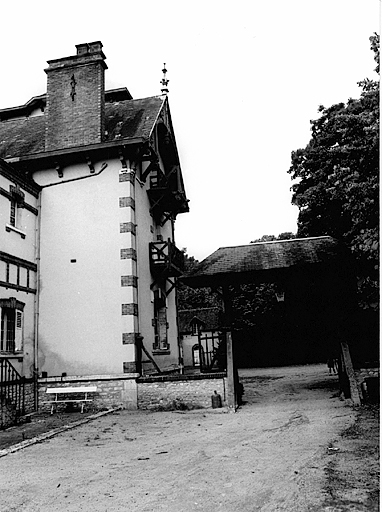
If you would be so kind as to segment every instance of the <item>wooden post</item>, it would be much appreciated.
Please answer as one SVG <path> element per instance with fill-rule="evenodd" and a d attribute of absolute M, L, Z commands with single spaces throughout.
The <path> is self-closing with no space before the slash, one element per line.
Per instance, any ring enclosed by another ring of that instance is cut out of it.
<path fill-rule="evenodd" d="M 227 404 L 229 409 L 236 412 L 237 402 L 236 404 L 235 373 L 234 365 L 233 350 L 232 335 L 230 331 L 226 331 L 226 341 L 227 363 Z"/>
<path fill-rule="evenodd" d="M 225 317 L 225 332 L 226 342 L 227 364 L 227 404 L 229 409 L 235 413 L 237 405 L 236 396 L 236 385 L 235 370 L 232 335 L 231 331 L 232 325 L 232 308 L 228 286 L 223 286 L 223 301 Z"/>
<path fill-rule="evenodd" d="M 360 401 L 360 396 L 357 383 L 355 376 L 350 354 L 349 348 L 347 342 L 341 342 L 341 349 L 344 363 L 347 376 L 349 380 L 351 398 L 355 406 L 359 406 L 361 402 Z"/>

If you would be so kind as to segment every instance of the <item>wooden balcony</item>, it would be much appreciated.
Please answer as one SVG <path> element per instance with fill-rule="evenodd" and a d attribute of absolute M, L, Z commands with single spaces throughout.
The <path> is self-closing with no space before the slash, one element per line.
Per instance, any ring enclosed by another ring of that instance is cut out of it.
<path fill-rule="evenodd" d="M 184 253 L 177 248 L 174 243 L 169 240 L 167 241 L 150 242 L 150 267 L 152 274 L 156 276 L 161 275 L 164 277 L 176 277 L 182 275 L 184 268 Z"/>
<path fill-rule="evenodd" d="M 189 211 L 188 201 L 178 182 L 177 169 L 175 168 L 173 173 L 166 176 L 158 169 L 152 172 L 150 176 L 150 187 L 147 191 L 151 206 L 151 212 L 155 218 L 159 218 L 164 215 L 169 214 L 175 215 Z"/>

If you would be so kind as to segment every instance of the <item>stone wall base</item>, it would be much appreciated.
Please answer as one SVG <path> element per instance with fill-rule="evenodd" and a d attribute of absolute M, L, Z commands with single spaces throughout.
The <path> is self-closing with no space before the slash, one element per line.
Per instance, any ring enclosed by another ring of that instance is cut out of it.
<path fill-rule="evenodd" d="M 136 379 L 139 374 L 119 374 L 117 375 L 70 376 L 64 377 L 54 377 L 42 378 L 38 380 L 39 403 L 39 411 L 50 411 L 50 406 L 49 402 L 54 399 L 55 395 L 46 393 L 47 388 L 66 387 L 76 387 L 97 386 L 97 392 L 90 394 L 94 401 L 85 404 L 85 410 L 104 410 L 113 407 L 120 407 L 130 410 L 137 410 L 137 388 Z M 67 406 L 64 404 L 60 404 L 57 410 L 64 410 Z"/>
<path fill-rule="evenodd" d="M 379 367 L 371 367 L 369 368 L 362 368 L 355 370 L 355 376 L 357 383 L 358 388 L 364 402 L 367 402 L 375 400 L 379 400 L 379 382 L 380 372 Z"/>
<path fill-rule="evenodd" d="M 35 392 L 34 394 L 35 387 L 35 383 L 36 382 L 32 381 L 30 382 L 26 382 L 24 385 L 24 406 L 25 414 L 29 414 L 35 411 Z"/>
<path fill-rule="evenodd" d="M 216 392 L 221 396 L 222 406 L 226 406 L 226 379 L 225 374 L 218 374 L 186 376 L 182 375 L 175 375 L 163 377 L 152 377 L 140 378 L 137 380 L 138 402 L 138 408 L 146 410 L 160 410 L 183 409 L 207 408 L 211 407 L 212 403 L 211 396 Z"/>
<path fill-rule="evenodd" d="M 140 377 L 136 374 L 55 377 L 41 378 L 38 382 L 39 410 L 49 412 L 51 407 L 50 402 L 54 399 L 54 395 L 45 393 L 48 388 L 65 387 L 76 387 L 97 386 L 97 392 L 92 394 L 93 402 L 85 404 L 85 410 L 97 411 L 115 407 L 131 410 L 141 409 L 146 410 L 191 409 L 212 407 L 212 396 L 215 392 L 221 396 L 222 406 L 226 406 L 226 376 L 222 373 L 217 374 L 187 375 L 164 375 L 152 377 Z M 59 404 L 56 410 L 61 411 L 66 410 L 66 404 Z"/>
<path fill-rule="evenodd" d="M 0 421 L 0 426 L 2 429 L 7 428 L 23 421 L 23 416 L 31 413 L 35 411 L 35 403 L 34 388 L 35 384 L 33 379 L 24 379 L 24 396 L 22 402 L 22 394 L 21 389 L 17 391 L 17 395 L 21 401 L 17 403 L 20 407 L 16 408 L 16 402 L 11 399 L 7 399 L 5 396 L 0 397 L 1 402 Z"/>

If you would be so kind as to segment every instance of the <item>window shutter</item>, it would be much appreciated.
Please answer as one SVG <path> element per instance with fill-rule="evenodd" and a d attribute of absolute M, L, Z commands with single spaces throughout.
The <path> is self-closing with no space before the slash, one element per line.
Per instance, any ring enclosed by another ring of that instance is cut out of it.
<path fill-rule="evenodd" d="M 15 351 L 21 351 L 23 347 L 22 348 L 23 340 L 23 312 L 18 310 L 16 310 L 15 327 Z"/>

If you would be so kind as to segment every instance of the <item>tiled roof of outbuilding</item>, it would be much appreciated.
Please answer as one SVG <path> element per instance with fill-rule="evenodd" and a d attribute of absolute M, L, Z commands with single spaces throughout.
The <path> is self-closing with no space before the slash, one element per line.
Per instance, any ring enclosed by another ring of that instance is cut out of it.
<path fill-rule="evenodd" d="M 165 101 L 162 95 L 148 98 L 105 103 L 105 142 L 139 138 L 147 140 Z M 40 153 L 45 151 L 45 115 L 14 119 L 0 122 L 0 157 L 6 159 Z"/>
<path fill-rule="evenodd" d="M 211 308 L 203 308 L 182 310 L 178 311 L 179 331 L 182 333 L 191 332 L 191 322 L 196 320 L 203 324 L 203 330 L 208 331 L 217 330 L 219 327 L 220 313 L 220 309 L 216 307 Z"/>
<path fill-rule="evenodd" d="M 257 272 L 295 267 L 301 267 L 311 264 L 326 263 L 337 259 L 342 251 L 338 241 L 328 236 L 314 238 L 296 239 L 257 243 L 249 245 L 220 248 L 204 260 L 189 274 L 182 279 L 189 286 L 211 286 L 213 280 L 216 285 L 218 280 L 222 282 L 229 277 L 239 279 L 241 274 L 246 275 Z"/>

